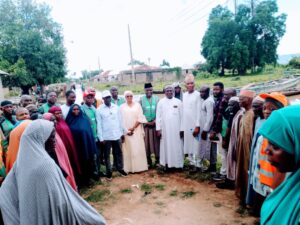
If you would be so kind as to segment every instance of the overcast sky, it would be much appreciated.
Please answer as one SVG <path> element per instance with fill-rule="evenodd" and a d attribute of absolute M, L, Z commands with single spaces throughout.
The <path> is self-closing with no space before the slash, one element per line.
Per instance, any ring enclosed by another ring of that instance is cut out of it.
<path fill-rule="evenodd" d="M 127 24 L 130 24 L 133 53 L 133 57 L 148 64 L 157 66 L 165 59 L 170 62 L 171 66 L 189 66 L 195 63 L 204 60 L 200 54 L 200 43 L 207 27 L 207 22 L 208 16 L 212 8 L 219 4 L 233 9 L 233 0 L 84 0 L 39 0 L 39 2 L 45 2 L 52 7 L 52 15 L 55 20 L 62 24 L 65 41 L 65 46 L 67 50 L 68 67 L 69 73 L 75 72 L 79 75 L 80 71 L 85 69 L 89 70 L 98 69 L 98 61 L 100 61 L 101 68 L 105 70 L 116 70 L 126 68 L 130 60 Z M 286 33 L 279 46 L 278 53 L 283 54 L 300 53 L 300 47 L 299 42 L 300 36 L 298 31 L 300 0 L 278 0 L 279 9 L 280 13 L 285 12 L 288 16 Z"/>

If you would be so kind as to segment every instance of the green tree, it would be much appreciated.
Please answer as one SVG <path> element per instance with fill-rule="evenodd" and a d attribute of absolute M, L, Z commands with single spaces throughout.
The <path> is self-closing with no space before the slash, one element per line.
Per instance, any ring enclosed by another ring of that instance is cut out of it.
<path fill-rule="evenodd" d="M 236 32 L 237 27 L 234 19 L 233 13 L 226 8 L 220 6 L 216 6 L 212 11 L 209 17 L 208 25 L 208 29 L 205 34 L 202 41 L 202 55 L 206 58 L 208 65 L 209 63 L 210 72 L 221 69 L 219 75 L 224 76 L 225 70 L 231 68 L 230 61 L 231 54 L 233 42 Z"/>
<path fill-rule="evenodd" d="M 164 59 L 163 58 L 162 64 L 161 62 L 160 67 L 165 67 L 163 66 L 170 67 L 170 63 Z"/>
<path fill-rule="evenodd" d="M 139 60 L 135 59 L 133 59 L 132 64 L 135 65 L 147 65 L 145 63 Z M 131 65 L 131 62 L 129 62 L 128 65 Z"/>
<path fill-rule="evenodd" d="M 102 70 L 95 70 L 87 71 L 89 70 L 85 70 L 81 71 L 83 79 L 89 79 L 95 76 L 100 74 L 100 73 L 104 71 Z"/>
<path fill-rule="evenodd" d="M 281 39 L 285 32 L 285 28 L 286 14 L 277 15 L 278 9 L 276 1 L 270 0 L 259 2 L 253 13 L 248 5 L 239 5 L 236 17 L 226 8 L 219 6 L 215 7 L 211 12 L 208 22 L 208 28 L 201 42 L 202 49 L 201 53 L 206 58 L 208 66 L 209 72 L 220 70 L 220 75 L 224 75 L 225 68 L 233 71 L 231 73 L 245 74 L 247 69 L 251 69 L 254 73 L 256 68 L 262 68 L 267 64 L 275 64 L 277 60 L 277 48 Z"/>
<path fill-rule="evenodd" d="M 296 69 L 300 69 L 300 57 L 296 57 L 292 58 L 289 62 L 289 66 Z"/>
<path fill-rule="evenodd" d="M 63 38 L 61 26 L 52 19 L 50 15 L 51 11 L 49 6 L 45 4 L 39 4 L 31 0 L 22 0 L 18 1 L 8 0 L 0 0 L 0 67 L 6 68 L 13 76 L 4 78 L 3 84 L 7 86 L 14 86 L 21 87 L 24 93 L 27 93 L 29 88 L 36 83 L 43 85 L 63 81 L 66 74 L 66 65 L 65 50 L 63 44 Z"/>

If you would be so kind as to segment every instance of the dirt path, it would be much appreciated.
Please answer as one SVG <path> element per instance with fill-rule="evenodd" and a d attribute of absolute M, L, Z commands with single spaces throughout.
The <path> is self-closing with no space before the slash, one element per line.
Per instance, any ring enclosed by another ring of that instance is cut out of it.
<path fill-rule="evenodd" d="M 237 224 L 250 225 L 254 224 L 255 218 L 241 215 L 235 212 L 238 207 L 236 198 L 233 191 L 223 190 L 216 189 L 214 184 L 210 184 L 207 182 L 199 182 L 185 178 L 184 173 L 175 173 L 162 176 L 157 174 L 157 172 L 152 170 L 145 173 L 137 174 L 132 174 L 127 177 L 115 177 L 111 182 L 103 180 L 102 184 L 94 186 L 93 189 L 87 190 L 82 194 L 106 219 L 109 225 L 203 225 L 226 225 Z"/>

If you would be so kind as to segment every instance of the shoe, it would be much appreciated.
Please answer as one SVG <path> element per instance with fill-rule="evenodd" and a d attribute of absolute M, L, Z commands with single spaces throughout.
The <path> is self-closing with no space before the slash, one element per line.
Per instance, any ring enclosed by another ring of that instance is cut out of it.
<path fill-rule="evenodd" d="M 128 174 L 123 170 L 119 170 L 118 172 L 120 173 L 122 177 L 126 177 Z"/>
<path fill-rule="evenodd" d="M 108 180 L 112 180 L 112 173 L 107 173 L 106 177 Z"/>
<path fill-rule="evenodd" d="M 225 181 L 221 183 L 217 183 L 216 186 L 217 188 L 222 189 L 234 190 L 235 188 L 235 186 L 234 181 L 228 180 L 230 179 L 225 179 Z"/>
<path fill-rule="evenodd" d="M 222 175 L 217 173 L 212 177 L 212 180 L 217 182 L 224 181 L 225 181 L 226 177 L 226 175 Z"/>

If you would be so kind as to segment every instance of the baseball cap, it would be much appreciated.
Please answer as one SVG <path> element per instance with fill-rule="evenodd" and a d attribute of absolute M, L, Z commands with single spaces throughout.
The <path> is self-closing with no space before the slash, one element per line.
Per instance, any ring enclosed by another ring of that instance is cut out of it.
<path fill-rule="evenodd" d="M 102 98 L 111 97 L 111 95 L 109 91 L 108 90 L 104 90 L 102 93 Z"/>
<path fill-rule="evenodd" d="M 260 97 L 264 99 L 270 98 L 275 100 L 283 104 L 283 106 L 287 106 L 288 104 L 288 100 L 286 96 L 279 92 L 271 92 L 273 93 L 268 94 L 270 93 L 265 93 L 259 94 Z"/>
<path fill-rule="evenodd" d="M 91 89 L 89 89 L 85 91 L 84 90 L 83 97 L 86 97 L 90 95 L 95 96 L 95 92 L 90 90 Z"/>

